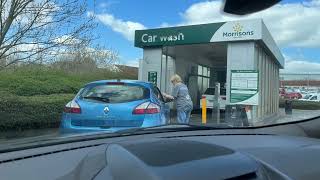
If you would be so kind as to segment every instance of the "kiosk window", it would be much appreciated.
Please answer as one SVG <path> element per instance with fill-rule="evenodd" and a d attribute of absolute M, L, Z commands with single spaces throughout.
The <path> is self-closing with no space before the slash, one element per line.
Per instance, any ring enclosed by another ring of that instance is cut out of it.
<path fill-rule="evenodd" d="M 204 91 L 211 85 L 209 85 L 210 79 L 210 68 L 208 67 L 203 66 L 199 65 L 198 66 L 198 87 L 199 91 L 201 94 L 205 92 Z"/>

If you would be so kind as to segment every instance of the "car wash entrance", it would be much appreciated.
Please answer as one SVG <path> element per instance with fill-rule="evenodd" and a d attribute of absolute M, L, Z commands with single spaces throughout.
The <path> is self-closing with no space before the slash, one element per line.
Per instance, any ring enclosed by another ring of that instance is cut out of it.
<path fill-rule="evenodd" d="M 148 81 L 152 82 L 158 86 L 161 91 L 170 93 L 172 88 L 170 81 L 170 77 L 175 74 L 180 75 L 189 89 L 192 100 L 196 109 L 202 106 L 201 99 L 204 95 L 210 97 L 216 90 L 218 86 L 220 90 L 220 99 L 218 100 L 220 109 L 224 109 L 228 106 L 237 105 L 244 105 L 249 108 L 251 118 L 257 121 L 262 120 L 271 116 L 275 116 L 278 112 L 278 101 L 279 69 L 284 67 L 284 60 L 280 51 L 262 20 L 247 20 L 243 21 L 236 21 L 186 26 L 141 30 L 135 31 L 135 46 L 143 49 L 143 57 L 139 63 L 139 80 Z"/>

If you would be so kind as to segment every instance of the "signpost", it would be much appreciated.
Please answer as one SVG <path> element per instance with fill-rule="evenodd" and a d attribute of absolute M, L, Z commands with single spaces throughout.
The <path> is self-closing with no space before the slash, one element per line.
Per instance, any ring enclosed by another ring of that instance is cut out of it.
<path fill-rule="evenodd" d="M 232 70 L 231 73 L 231 78 L 230 99 L 230 104 L 254 105 L 258 105 L 259 94 L 258 89 L 258 79 L 259 75 L 257 70 Z"/>
<path fill-rule="evenodd" d="M 220 123 L 220 84 L 221 83 L 217 82 L 215 84 L 215 91 L 214 104 L 212 110 L 212 120 L 216 119 L 218 124 Z"/>
<path fill-rule="evenodd" d="M 155 71 L 149 71 L 148 74 L 148 82 L 150 82 L 157 86 L 157 72 Z"/>

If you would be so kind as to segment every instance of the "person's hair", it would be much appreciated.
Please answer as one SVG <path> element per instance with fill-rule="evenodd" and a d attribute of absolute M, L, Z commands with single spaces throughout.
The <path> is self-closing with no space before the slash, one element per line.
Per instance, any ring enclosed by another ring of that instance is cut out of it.
<path fill-rule="evenodd" d="M 171 83 L 172 82 L 181 83 L 182 81 L 181 77 L 179 75 L 176 74 L 174 75 L 170 78 Z"/>

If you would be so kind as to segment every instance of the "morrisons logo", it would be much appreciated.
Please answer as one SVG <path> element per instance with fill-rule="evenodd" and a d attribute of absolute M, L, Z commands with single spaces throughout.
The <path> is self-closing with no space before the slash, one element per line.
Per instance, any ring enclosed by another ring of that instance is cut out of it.
<path fill-rule="evenodd" d="M 236 23 L 233 27 L 233 32 L 223 32 L 223 37 L 233 37 L 238 38 L 246 36 L 250 36 L 254 35 L 254 31 L 243 31 L 243 26 L 239 24 L 241 23 Z"/>

